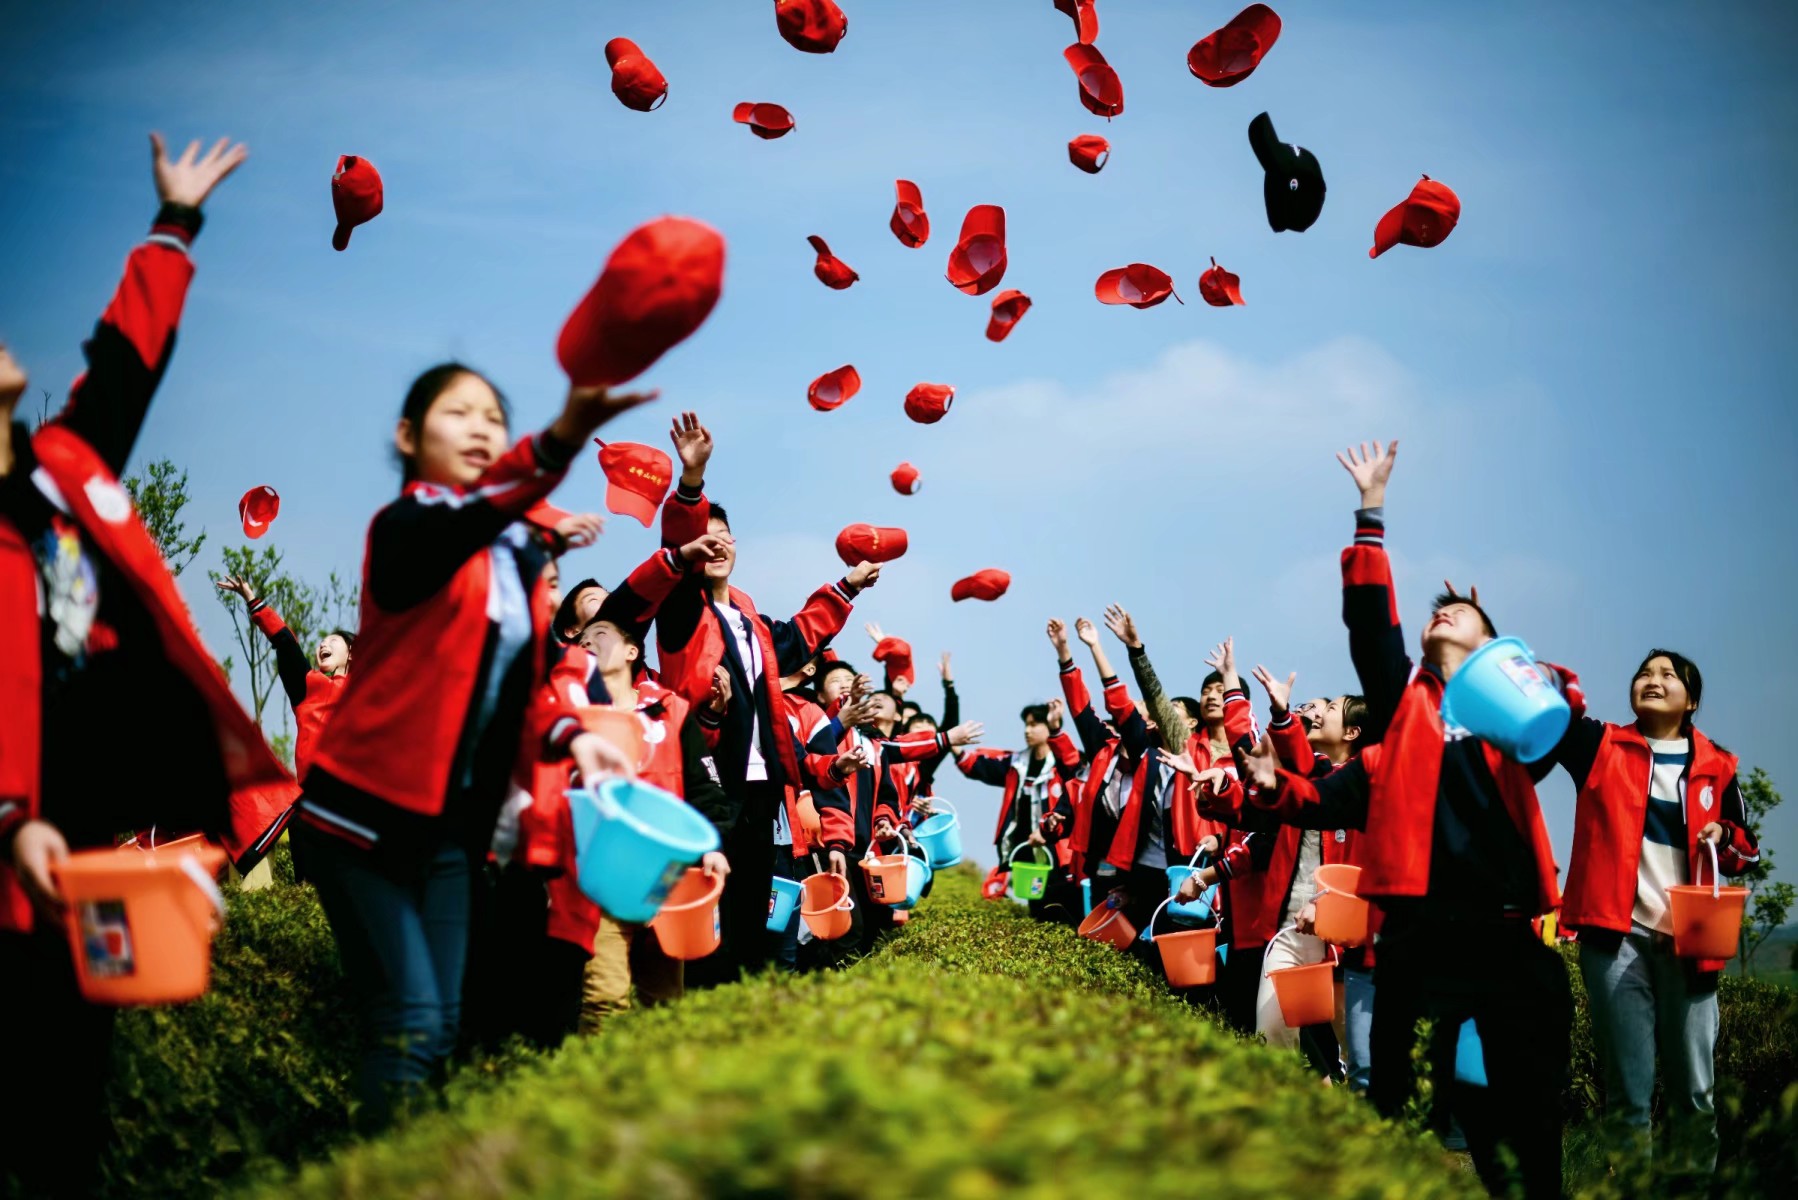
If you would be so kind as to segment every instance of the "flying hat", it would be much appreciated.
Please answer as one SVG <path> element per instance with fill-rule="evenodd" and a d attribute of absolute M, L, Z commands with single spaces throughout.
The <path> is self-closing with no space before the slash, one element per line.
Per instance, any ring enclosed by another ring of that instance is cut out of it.
<path fill-rule="evenodd" d="M 929 221 L 918 185 L 908 180 L 897 180 L 895 185 L 896 193 L 896 203 L 889 227 L 901 243 L 911 248 L 922 246 L 928 240 L 930 229 Z"/>
<path fill-rule="evenodd" d="M 1003 277 L 1008 262 L 1005 244 L 1005 210 L 997 205 L 977 205 L 970 209 L 964 219 L 957 244 L 949 256 L 947 277 L 953 286 L 967 294 L 982 295 L 996 287 Z"/>
<path fill-rule="evenodd" d="M 847 21 L 845 15 L 834 0 L 776 0 L 776 18 L 781 37 L 794 47 L 804 52 L 821 54 L 833 52 L 846 34 Z"/>
<path fill-rule="evenodd" d="M 1426 248 L 1437 246 L 1446 239 L 1457 225 L 1461 210 L 1459 198 L 1449 187 L 1425 175 L 1414 187 L 1407 199 L 1388 211 L 1378 223 L 1370 256 L 1376 258 L 1394 246 L 1402 244 Z"/>
<path fill-rule="evenodd" d="M 337 222 L 332 239 L 333 248 L 338 251 L 346 250 L 353 227 L 371 220 L 382 211 L 384 196 L 382 180 L 374 165 L 365 158 L 353 155 L 340 155 L 331 183 L 333 204 Z"/>
<path fill-rule="evenodd" d="M 1278 15 L 1266 5 L 1257 3 L 1249 6 L 1223 26 L 1195 44 L 1186 58 L 1192 75 L 1213 87 L 1229 87 L 1248 77 L 1275 43 L 1281 31 L 1282 23 Z"/>
<path fill-rule="evenodd" d="M 920 473 L 917 468 L 908 462 L 903 462 L 891 473 L 891 482 L 896 492 L 903 495 L 916 494 L 921 488 Z"/>
<path fill-rule="evenodd" d="M 575 386 L 610 386 L 625 382 L 647 369 L 665 352 L 692 334 L 711 312 L 721 294 L 726 242 L 710 225 L 685 217 L 663 216 L 636 228 L 614 249 L 597 281 L 569 316 L 558 338 L 556 355 Z"/>
<path fill-rule="evenodd" d="M 784 136 L 795 128 L 795 122 L 788 110 L 778 104 L 742 102 L 736 105 L 733 111 L 733 118 L 736 122 L 747 124 L 758 137 L 769 140 Z"/>
<path fill-rule="evenodd" d="M 1125 267 L 1108 270 L 1100 276 L 1095 285 L 1095 293 L 1100 302 L 1113 305 L 1128 304 L 1140 310 L 1160 304 L 1171 295 L 1183 304 L 1174 289 L 1171 277 L 1157 268 L 1144 263 L 1134 263 Z"/>
<path fill-rule="evenodd" d="M 819 376 L 808 387 L 808 402 L 817 411 L 831 411 L 841 406 L 859 392 L 861 385 L 859 373 L 853 365 L 846 365 Z"/>
<path fill-rule="evenodd" d="M 611 39 L 605 47 L 605 58 L 612 71 L 611 87 L 614 94 L 627 108 L 642 112 L 653 111 L 666 100 L 669 85 L 662 73 L 632 40 L 620 37 Z"/>
<path fill-rule="evenodd" d="M 818 279 L 834 291 L 846 289 L 859 279 L 859 274 L 831 253 L 824 239 L 816 235 L 810 235 L 807 240 L 818 255 L 813 269 Z"/>
<path fill-rule="evenodd" d="M 1016 289 L 1008 289 L 994 298 L 986 334 L 987 339 L 994 342 L 1001 342 L 1007 337 L 1020 319 L 1032 305 L 1031 298 Z"/>
<path fill-rule="evenodd" d="M 912 647 L 901 638 L 887 636 L 877 642 L 872 653 L 873 659 L 886 665 L 887 682 L 889 687 L 896 681 L 902 682 L 908 687 L 916 681 Z"/>
<path fill-rule="evenodd" d="M 1089 45 L 1095 42 L 1099 32 L 1098 17 L 1096 11 L 1096 0 L 1054 0 L 1055 8 L 1067 15 L 1074 21 L 1077 33 L 1077 38 L 1080 43 Z"/>
<path fill-rule="evenodd" d="M 1118 75 L 1095 46 L 1077 43 L 1064 50 L 1064 57 L 1077 76 L 1082 104 L 1091 112 L 1109 119 L 1122 113 L 1124 106 L 1123 89 Z"/>
<path fill-rule="evenodd" d="M 1105 166 L 1110 154 L 1110 147 L 1107 139 L 1098 135 L 1080 135 L 1071 140 L 1068 144 L 1069 157 L 1072 164 L 1088 174 L 1096 174 Z"/>
<path fill-rule="evenodd" d="M 1270 227 L 1275 231 L 1305 231 L 1317 220 L 1324 203 L 1326 188 L 1318 159 L 1309 150 L 1279 141 L 1270 117 L 1264 112 L 1256 117 L 1249 127 L 1249 141 L 1264 171 L 1264 200 Z"/>
<path fill-rule="evenodd" d="M 271 486 L 263 485 L 250 489 L 239 501 L 239 515 L 245 537 L 253 539 L 261 538 L 278 515 L 280 504 L 279 494 Z"/>
<path fill-rule="evenodd" d="M 931 424 L 941 420 L 948 412 L 953 400 L 955 389 L 949 385 L 921 383 L 909 390 L 904 403 L 904 411 L 913 421 L 923 424 Z"/>
<path fill-rule="evenodd" d="M 606 442 L 594 439 L 600 447 L 599 462 L 608 484 L 605 502 L 608 511 L 634 518 L 648 528 L 666 496 L 673 479 L 673 468 L 670 456 L 656 447 L 630 442 Z"/>
<path fill-rule="evenodd" d="M 1004 595 L 1010 586 L 1011 578 L 1008 572 L 994 568 L 986 568 L 959 580 L 952 585 L 951 596 L 953 601 L 972 599 L 994 601 Z"/>
<path fill-rule="evenodd" d="M 1240 292 L 1240 277 L 1217 265 L 1212 257 L 1212 267 L 1201 274 L 1199 281 L 1200 294 L 1209 305 L 1221 307 L 1245 304 Z"/>
<path fill-rule="evenodd" d="M 895 527 L 877 527 L 863 523 L 848 525 L 837 535 L 835 547 L 840 559 L 848 566 L 853 567 L 862 562 L 883 563 L 902 557 L 908 549 L 908 535 L 904 529 Z"/>

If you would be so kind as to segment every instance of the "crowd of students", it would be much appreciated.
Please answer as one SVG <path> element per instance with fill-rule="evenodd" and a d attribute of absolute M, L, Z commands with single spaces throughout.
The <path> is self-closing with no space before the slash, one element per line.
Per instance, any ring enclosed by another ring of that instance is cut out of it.
<path fill-rule="evenodd" d="M 1573 1012 L 1565 966 L 1531 921 L 1553 911 L 1577 936 L 1610 1113 L 1630 1140 L 1646 1140 L 1657 1056 L 1681 1150 L 1707 1169 L 1717 1153 L 1711 1105 L 1717 964 L 1674 957 L 1664 889 L 1695 879 L 1713 851 L 1726 875 L 1755 861 L 1731 757 L 1694 728 L 1703 678 L 1681 654 L 1651 649 L 1628 685 L 1631 725 L 1591 718 L 1573 672 L 1543 665 L 1575 716 L 1557 751 L 1528 767 L 1442 719 L 1441 692 L 1464 660 L 1497 633 L 1476 592 L 1437 597 L 1414 665 L 1400 626 L 1385 543 L 1385 493 L 1398 445 L 1353 448 L 1341 458 L 1358 488 L 1353 542 L 1343 553 L 1343 611 L 1359 688 L 1293 704 L 1294 677 L 1257 667 L 1262 717 L 1229 637 L 1216 645 L 1195 695 L 1169 695 L 1130 613 L 1113 605 L 1103 623 L 1124 647 L 1136 695 L 1114 667 L 1092 620 L 1073 623 L 1099 681 L 1099 712 L 1060 618 L 1048 622 L 1061 696 L 1023 708 L 1020 750 L 984 748 L 980 723 L 963 721 L 947 653 L 940 719 L 920 709 L 911 647 L 869 624 L 885 687 L 837 655 L 854 606 L 883 570 L 867 561 L 817 588 L 791 618 L 770 618 L 733 581 L 738 556 L 728 513 L 703 488 L 715 441 L 691 412 L 671 424 L 682 474 L 661 511 L 662 548 L 610 589 L 592 578 L 561 588 L 557 557 L 596 538 L 600 519 L 545 503 L 593 431 L 655 395 L 575 388 L 548 427 L 515 440 L 504 394 L 473 368 L 449 362 L 422 373 L 403 399 L 395 439 L 405 479 L 368 527 L 360 629 L 325 636 L 309 659 L 276 613 L 241 580 L 226 580 L 271 642 L 298 722 L 297 783 L 276 761 L 198 641 L 174 584 L 118 481 L 173 347 L 203 201 L 244 155 L 225 143 L 171 160 L 155 142 L 159 213 L 87 346 L 88 368 L 61 414 L 33 434 L 10 420 L 26 376 L 0 347 L 0 634 L 7 638 L 0 731 L 0 1027 L 35 1102 L 0 1127 L 5 1166 L 30 1189 L 65 1190 L 99 1159 L 111 1012 L 81 1001 L 60 920 L 54 863 L 149 825 L 207 831 L 247 870 L 288 830 L 298 871 L 318 890 L 367 1036 L 358 1085 L 362 1125 L 377 1129 L 429 1091 L 462 1041 L 522 1035 L 551 1045 L 633 1002 L 654 1004 L 761 969 L 810 970 L 866 948 L 907 914 L 871 899 L 856 861 L 871 851 L 916 850 L 915 825 L 936 811 L 944 764 L 1002 793 L 994 845 L 1002 865 L 1021 851 L 1053 862 L 1032 917 L 1077 925 L 1093 903 L 1121 908 L 1143 930 L 1169 895 L 1169 866 L 1199 864 L 1178 898 L 1216 890 L 1224 958 L 1217 985 L 1188 994 L 1236 1029 L 1291 1049 L 1397 1116 L 1413 1093 L 1416 1022 L 1477 1029 L 1486 1084 L 1451 1086 L 1453 1035 L 1427 1057 L 1488 1185 L 1501 1187 L 1509 1162 L 1532 1196 L 1559 1194 L 1561 1109 Z M 666 956 L 652 931 L 604 915 L 576 885 L 569 786 L 632 773 L 683 797 L 715 825 L 722 843 L 700 866 L 723 881 L 720 949 L 688 965 Z M 1342 1010 L 1336 1027 L 1287 1028 L 1268 974 L 1337 955 L 1313 930 L 1318 867 L 1353 864 L 1379 918 L 1370 944 L 1341 948 Z M 854 930 L 838 944 L 811 939 L 799 919 L 769 930 L 771 880 L 845 875 L 856 901 Z M 1574 842 L 1563 885 L 1533 788 L 1559 764 L 1578 786 Z M 139 787 L 90 765 L 99 747 L 141 779 L 181 779 L 181 787 Z M 155 697 L 113 722 L 120 697 Z"/>

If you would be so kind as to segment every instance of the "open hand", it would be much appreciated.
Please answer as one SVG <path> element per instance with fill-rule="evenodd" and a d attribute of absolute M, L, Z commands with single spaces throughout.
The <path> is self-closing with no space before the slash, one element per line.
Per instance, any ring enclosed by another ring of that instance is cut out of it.
<path fill-rule="evenodd" d="M 953 727 L 946 732 L 950 746 L 957 748 L 977 743 L 984 737 L 984 724 L 977 721 L 968 721 Z"/>
<path fill-rule="evenodd" d="M 153 132 L 149 135 L 153 159 L 153 177 L 159 200 L 199 209 L 214 188 L 247 158 L 247 147 L 240 143 L 232 145 L 229 138 L 220 138 L 204 156 L 199 156 L 200 140 L 191 141 L 179 159 L 171 161 L 167 157 L 165 144 L 160 133 Z"/>
<path fill-rule="evenodd" d="M 1289 710 L 1289 701 L 1296 679 L 1296 672 L 1290 673 L 1283 684 L 1263 666 L 1258 664 L 1253 673 L 1256 679 L 1268 693 L 1270 704 L 1270 710 L 1276 719 L 1284 717 Z"/>
<path fill-rule="evenodd" d="M 606 518 L 598 514 L 571 514 L 556 524 L 555 532 L 568 549 L 578 549 L 592 545 L 603 531 Z"/>
<path fill-rule="evenodd" d="M 1096 626 L 1088 619 L 1083 616 L 1076 619 L 1075 627 L 1076 637 L 1090 648 L 1098 647 L 1099 639 Z"/>
<path fill-rule="evenodd" d="M 1241 685 L 1235 662 L 1233 637 L 1229 637 L 1214 647 L 1212 652 L 1205 660 L 1206 664 L 1218 672 L 1222 677 L 1223 688 L 1227 691 L 1234 690 Z"/>
<path fill-rule="evenodd" d="M 1116 637 L 1131 649 L 1141 648 L 1142 643 L 1133 619 L 1129 613 L 1121 605 L 1113 604 L 1106 608 L 1104 618 L 1107 626 Z"/>
<path fill-rule="evenodd" d="M 559 441 L 569 446 L 579 446 L 585 443 L 593 432 L 621 414 L 659 398 L 659 389 L 640 392 L 615 392 L 604 386 L 585 387 L 571 386 L 562 411 L 548 431 Z"/>
<path fill-rule="evenodd" d="M 873 642 L 877 645 L 886 637 L 880 624 L 876 622 L 867 622 L 864 626 L 864 630 Z"/>
<path fill-rule="evenodd" d="M 832 769 L 839 780 L 847 780 L 862 768 L 870 765 L 865 747 L 858 742 L 848 750 L 838 754 L 834 760 Z"/>
<path fill-rule="evenodd" d="M 1382 507 L 1384 503 L 1386 487 L 1392 471 L 1399 443 L 1396 439 L 1383 449 L 1380 442 L 1375 440 L 1370 454 L 1368 443 L 1361 443 L 1358 448 L 1352 446 L 1337 455 L 1338 460 L 1351 475 L 1360 491 L 1362 508 Z"/>
<path fill-rule="evenodd" d="M 1248 751 L 1238 751 L 1235 756 L 1239 774 L 1244 783 L 1257 789 L 1271 792 L 1276 790 L 1278 785 L 1278 759 L 1271 738 L 1264 734 L 1260 742 Z"/>
<path fill-rule="evenodd" d="M 703 483 L 705 468 L 714 450 L 713 436 L 699 421 L 695 412 L 684 412 L 673 421 L 670 436 L 683 467 L 682 482 L 692 488 Z"/>
<path fill-rule="evenodd" d="M 1050 618 L 1047 624 L 1046 632 L 1049 639 L 1062 658 L 1067 658 L 1069 645 L 1066 624 L 1059 618 Z"/>
<path fill-rule="evenodd" d="M 234 593 L 240 596 L 247 604 L 254 603 L 256 597 L 252 585 L 242 577 L 236 576 L 228 576 L 216 582 L 217 588 L 221 591 Z"/>

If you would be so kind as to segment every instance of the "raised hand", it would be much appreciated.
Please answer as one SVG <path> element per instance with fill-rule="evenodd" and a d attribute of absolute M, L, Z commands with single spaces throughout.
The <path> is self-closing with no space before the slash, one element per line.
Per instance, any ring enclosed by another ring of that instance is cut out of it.
<path fill-rule="evenodd" d="M 873 587 L 879 580 L 882 568 L 881 564 L 872 563 L 864 561 L 851 570 L 846 577 L 847 582 L 853 587 L 859 590 L 863 590 Z"/>
<path fill-rule="evenodd" d="M 953 683 L 952 675 L 951 652 L 945 651 L 941 653 L 939 664 L 939 674 L 944 684 Z"/>
<path fill-rule="evenodd" d="M 847 780 L 862 768 L 870 765 L 865 747 L 858 743 L 847 750 L 837 755 L 833 763 L 832 770 L 838 779 Z"/>
<path fill-rule="evenodd" d="M 1076 619 L 1075 632 L 1078 639 L 1090 648 L 1096 648 L 1099 644 L 1099 637 L 1096 626 L 1088 619 L 1083 616 Z"/>
<path fill-rule="evenodd" d="M 953 727 L 947 731 L 947 738 L 951 747 L 958 748 L 977 743 L 982 740 L 984 733 L 983 722 L 969 721 Z"/>
<path fill-rule="evenodd" d="M 1176 754 L 1163 749 L 1158 751 L 1162 761 L 1174 770 L 1186 776 L 1197 784 L 1201 778 L 1201 773 L 1188 753 L 1183 752 Z"/>
<path fill-rule="evenodd" d="M 1296 672 L 1290 673 L 1283 684 L 1264 667 L 1258 663 L 1253 672 L 1255 678 L 1268 693 L 1271 712 L 1276 719 L 1283 718 L 1289 710 L 1289 701 L 1296 679 Z"/>
<path fill-rule="evenodd" d="M 865 631 L 872 641 L 878 645 L 886 636 L 881 626 L 878 622 L 867 622 L 864 626 Z"/>
<path fill-rule="evenodd" d="M 845 699 L 838 712 L 838 720 L 846 728 L 854 728 L 872 721 L 877 706 L 870 695 L 856 695 L 852 692 L 851 696 Z"/>
<path fill-rule="evenodd" d="M 1060 698 L 1055 698 L 1048 701 L 1047 725 L 1052 734 L 1061 731 L 1065 718 L 1065 701 Z"/>
<path fill-rule="evenodd" d="M 1399 443 L 1396 439 L 1383 448 L 1379 441 L 1373 441 L 1371 453 L 1367 442 L 1337 454 L 1337 459 L 1351 475 L 1360 491 L 1362 508 L 1380 507 L 1384 505 L 1386 486 L 1391 474 Z"/>
<path fill-rule="evenodd" d="M 684 412 L 673 421 L 670 436 L 683 467 L 681 482 L 690 487 L 696 487 L 703 483 L 705 468 L 714 450 L 714 442 L 711 434 L 699 421 L 695 412 Z"/>
<path fill-rule="evenodd" d="M 1278 788 L 1278 759 L 1271 738 L 1264 734 L 1261 741 L 1247 752 L 1239 751 L 1234 755 L 1239 774 L 1244 783 L 1260 790 L 1273 791 Z"/>
<path fill-rule="evenodd" d="M 558 440 L 569 446 L 578 446 L 584 443 L 593 432 L 621 414 L 658 398 L 659 390 L 640 392 L 614 392 L 603 386 L 590 387 L 570 387 L 563 410 L 548 431 Z"/>
<path fill-rule="evenodd" d="M 1233 690 L 1240 686 L 1240 680 L 1235 663 L 1233 637 L 1229 637 L 1217 645 L 1205 660 L 1206 664 L 1218 672 L 1222 677 L 1223 688 L 1227 691 Z"/>
<path fill-rule="evenodd" d="M 1062 660 L 1069 659 L 1069 647 L 1066 624 L 1059 618 L 1050 618 L 1047 624 L 1046 634 Z"/>
<path fill-rule="evenodd" d="M 567 548 L 578 549 L 592 545 L 603 531 L 606 518 L 598 514 L 571 514 L 556 524 L 555 531 Z"/>
<path fill-rule="evenodd" d="M 853 701 L 869 697 L 875 689 L 870 675 L 863 673 L 856 676 L 852 682 L 850 696 Z"/>
<path fill-rule="evenodd" d="M 1140 648 L 1142 643 L 1133 619 L 1121 605 L 1113 604 L 1107 607 L 1104 614 L 1105 623 L 1114 635 L 1128 647 L 1132 649 Z"/>
<path fill-rule="evenodd" d="M 181 157 L 173 161 L 168 159 L 164 142 L 160 134 L 152 131 L 149 136 L 152 150 L 153 176 L 159 201 L 199 208 L 214 188 L 247 158 L 247 148 L 241 143 L 232 145 L 229 138 L 220 138 L 204 156 L 199 156 L 200 142 L 196 140 L 190 143 Z"/>
<path fill-rule="evenodd" d="M 247 604 L 254 603 L 256 597 L 252 586 L 247 580 L 237 576 L 229 576 L 216 582 L 217 588 L 222 591 L 229 592 L 239 595 Z"/>

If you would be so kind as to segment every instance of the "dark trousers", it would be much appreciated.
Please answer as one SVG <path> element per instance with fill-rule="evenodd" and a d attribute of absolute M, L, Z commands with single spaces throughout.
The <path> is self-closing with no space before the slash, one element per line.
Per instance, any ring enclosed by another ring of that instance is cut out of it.
<path fill-rule="evenodd" d="M 1264 944 L 1256 947 L 1230 946 L 1226 958 L 1219 971 L 1216 1002 L 1226 1023 L 1234 1031 L 1247 1036 L 1255 1035 L 1257 1027 L 1256 1011 L 1257 1000 L 1267 948 Z"/>
<path fill-rule="evenodd" d="M 11 1194 L 14 1187 L 25 1196 L 87 1196 L 98 1182 L 100 1161 L 110 1133 L 105 1094 L 109 1076 L 115 1009 L 87 1003 L 80 995 L 67 938 L 61 925 L 46 928 L 30 934 L 0 933 L 0 1030 L 8 1031 L 4 1085 L 10 1096 L 0 1128 L 0 1193 Z"/>
<path fill-rule="evenodd" d="M 432 1083 L 439 1082 L 456 1043 L 460 1024 L 462 986 L 469 940 L 472 874 L 467 850 L 447 840 L 434 850 L 417 876 L 398 881 L 372 866 L 364 853 L 338 839 L 297 823 L 295 837 L 306 843 L 306 861 L 337 945 L 365 1038 L 358 1078 L 358 1126 L 366 1131 L 386 1127 L 401 1110 L 422 1098 Z"/>
<path fill-rule="evenodd" d="M 706 988 L 737 980 L 744 972 L 757 972 L 773 958 L 775 946 L 766 929 L 774 859 L 772 835 L 775 806 L 785 803 L 783 789 L 766 781 L 744 783 L 744 800 L 736 824 L 724 838 L 722 849 L 731 866 L 720 901 L 720 947 L 713 954 L 686 965 L 685 983 L 688 988 Z"/>
<path fill-rule="evenodd" d="M 1370 1097 L 1383 1116 L 1399 1116 L 1415 1089 L 1412 1056 L 1417 1021 L 1431 1019 L 1443 1046 L 1453 1046 L 1461 1021 L 1473 1019 L 1483 1044 L 1488 1088 L 1452 1086 L 1453 1065 L 1436 1052 L 1433 1074 L 1441 1096 L 1452 1089 L 1454 1107 L 1483 1183 L 1497 1195 L 1519 1181 L 1527 1197 L 1553 1197 L 1561 1195 L 1562 1094 L 1568 1073 L 1573 1008 L 1566 967 L 1558 954 L 1535 938 L 1526 920 L 1500 920 L 1474 924 L 1388 917 L 1380 936 L 1372 1033 Z M 1517 1158 L 1514 1173 L 1500 1161 L 1500 1146 Z"/>

